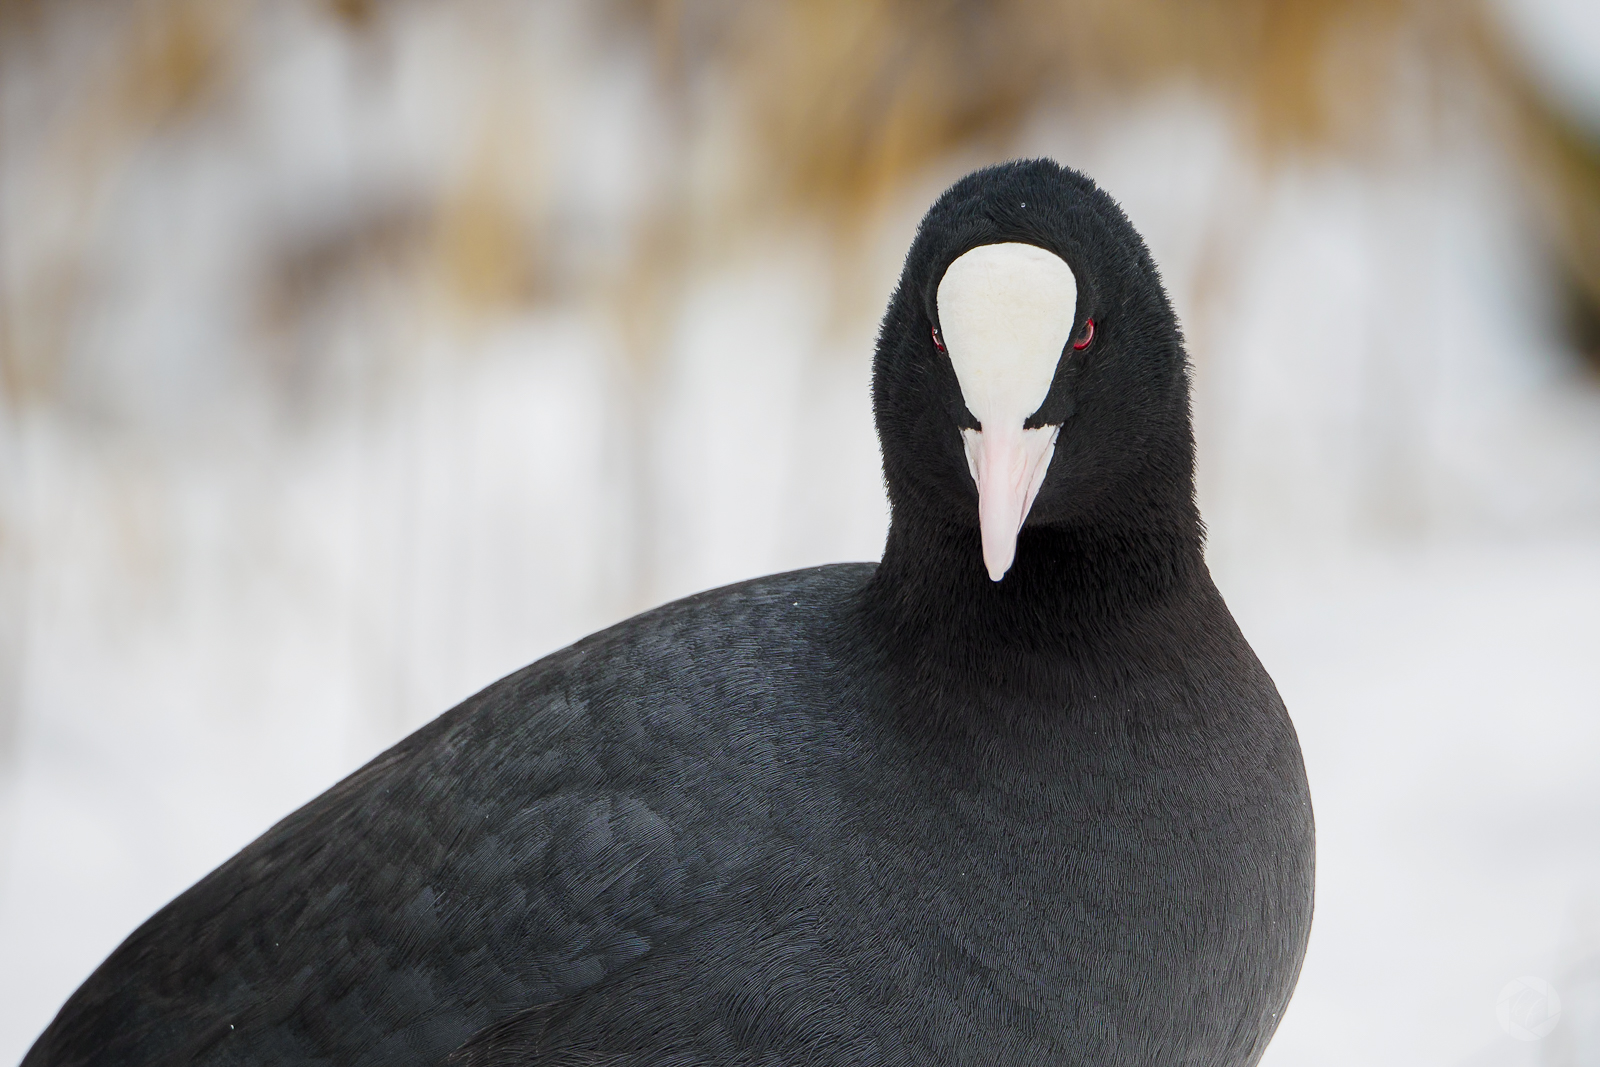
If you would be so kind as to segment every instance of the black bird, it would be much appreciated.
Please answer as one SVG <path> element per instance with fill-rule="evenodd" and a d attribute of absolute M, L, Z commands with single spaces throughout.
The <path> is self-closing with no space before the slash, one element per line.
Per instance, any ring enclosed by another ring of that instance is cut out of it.
<path fill-rule="evenodd" d="M 507 677 L 424 727 L 270 830 L 136 930 L 71 998 L 25 1059 L 25 1067 L 152 1065 L 758 1065 L 1045 1064 L 1221 1067 L 1257 1063 L 1289 1000 L 1305 949 L 1312 909 L 1313 823 L 1297 737 L 1274 686 L 1238 630 L 1206 569 L 1193 486 L 1187 362 L 1179 329 L 1147 248 L 1113 200 L 1082 174 L 1039 159 L 978 170 L 944 192 L 922 223 L 879 333 L 872 391 L 893 517 L 882 561 L 775 575 L 677 601 L 614 626 Z"/>

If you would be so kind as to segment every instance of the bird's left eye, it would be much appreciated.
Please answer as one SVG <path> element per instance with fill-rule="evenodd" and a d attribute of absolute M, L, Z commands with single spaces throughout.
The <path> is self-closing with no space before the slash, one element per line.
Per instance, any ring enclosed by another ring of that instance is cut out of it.
<path fill-rule="evenodd" d="M 932 327 L 932 339 L 937 349 L 942 353 L 947 353 L 947 350 L 938 327 Z"/>
<path fill-rule="evenodd" d="M 1094 339 L 1095 333 L 1095 323 L 1093 318 L 1086 319 L 1083 331 L 1080 337 L 1072 343 L 1072 347 L 1076 350 L 1080 351 L 1088 347 Z"/>

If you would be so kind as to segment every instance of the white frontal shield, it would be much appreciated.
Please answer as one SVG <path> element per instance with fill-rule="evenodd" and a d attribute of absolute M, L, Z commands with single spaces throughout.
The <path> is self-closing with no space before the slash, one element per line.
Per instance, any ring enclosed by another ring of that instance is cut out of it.
<path fill-rule="evenodd" d="M 941 332 L 967 406 L 980 423 L 980 429 L 962 431 L 969 467 L 979 492 L 979 515 L 984 561 L 992 581 L 1000 582 L 1014 560 L 1017 536 L 1047 472 L 1060 426 L 1024 429 L 1023 424 L 1040 406 L 1047 395 L 1075 322 L 1077 289 L 1074 273 L 1060 257 L 1031 244 L 1005 243 L 975 247 L 951 263 L 939 285 L 937 296 Z"/>

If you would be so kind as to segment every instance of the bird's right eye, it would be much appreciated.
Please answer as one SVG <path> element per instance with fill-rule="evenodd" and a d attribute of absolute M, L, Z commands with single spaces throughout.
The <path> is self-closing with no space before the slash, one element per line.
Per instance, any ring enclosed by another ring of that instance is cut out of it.
<path fill-rule="evenodd" d="M 936 326 L 932 328 L 932 339 L 939 352 L 948 354 L 939 329 Z"/>
<path fill-rule="evenodd" d="M 1072 343 L 1073 349 L 1079 351 L 1087 348 L 1092 342 L 1095 336 L 1095 321 L 1092 317 L 1085 320 L 1084 331 L 1082 337 Z"/>

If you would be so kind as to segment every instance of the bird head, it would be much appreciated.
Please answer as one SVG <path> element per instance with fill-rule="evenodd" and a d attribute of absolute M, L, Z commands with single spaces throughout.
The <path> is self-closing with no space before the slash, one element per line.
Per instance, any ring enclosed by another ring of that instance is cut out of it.
<path fill-rule="evenodd" d="M 945 523 L 978 527 L 982 564 L 992 581 L 1001 582 L 1016 562 L 1021 532 L 1031 527 L 1136 523 L 1154 507 L 1192 507 L 1192 455 L 1186 358 L 1175 318 L 1145 244 L 1113 200 L 1084 175 L 1045 159 L 988 167 L 959 180 L 930 208 L 919 229 L 881 329 L 874 371 L 874 407 L 894 515 L 911 510 Z"/>

